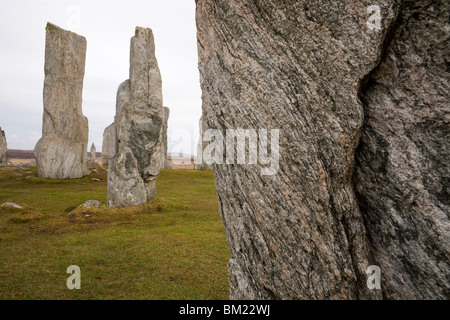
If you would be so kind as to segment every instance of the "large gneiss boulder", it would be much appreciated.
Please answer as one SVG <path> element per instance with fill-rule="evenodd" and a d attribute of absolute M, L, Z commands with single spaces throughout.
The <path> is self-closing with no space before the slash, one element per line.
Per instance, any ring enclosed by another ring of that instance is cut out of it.
<path fill-rule="evenodd" d="M 79 178 L 89 174 L 87 167 L 88 119 L 82 115 L 82 94 L 86 52 L 86 38 L 62 29 L 48 22 L 46 29 L 45 64 L 45 74 L 43 99 L 44 107 L 42 137 L 36 145 L 34 151 L 36 158 L 39 176 L 47 178 Z"/>
<path fill-rule="evenodd" d="M 4 165 L 7 164 L 7 144 L 5 132 L 0 128 L 0 165 Z"/>
<path fill-rule="evenodd" d="M 137 27 L 135 36 L 131 40 L 130 67 L 130 79 L 121 84 L 118 89 L 115 122 L 117 130 L 118 145 L 116 154 L 112 160 L 108 172 L 108 207 L 122 207 L 142 204 L 155 197 L 156 193 L 156 179 L 159 175 L 162 165 L 161 160 L 162 146 L 161 142 L 164 116 L 162 93 L 162 81 L 155 54 L 154 38 L 151 29 Z"/>
<path fill-rule="evenodd" d="M 449 276 L 448 159 L 449 126 L 443 110 L 448 110 L 448 76 L 445 56 L 448 51 L 448 3 L 444 1 L 419 1 L 379 0 L 374 7 L 373 1 L 265 1 L 235 0 L 225 1 L 197 0 L 197 14 L 199 65 L 203 98 L 203 115 L 208 128 L 217 129 L 224 134 L 227 129 L 279 129 L 279 170 L 275 175 L 261 176 L 261 165 L 213 164 L 220 210 L 231 252 L 228 268 L 231 299 L 366 299 L 397 298 L 445 298 L 450 284 L 444 279 Z M 381 290 L 369 290 L 367 270 L 370 265 L 381 266 Z M 355 156 L 358 160 L 355 173 Z"/>

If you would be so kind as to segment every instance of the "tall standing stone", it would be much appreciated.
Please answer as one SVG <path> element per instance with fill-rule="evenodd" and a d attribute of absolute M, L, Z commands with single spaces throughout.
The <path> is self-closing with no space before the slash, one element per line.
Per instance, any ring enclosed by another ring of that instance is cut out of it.
<path fill-rule="evenodd" d="M 7 144 L 5 132 L 0 128 L 0 165 L 4 165 L 7 164 Z"/>
<path fill-rule="evenodd" d="M 117 148 L 117 138 L 116 127 L 115 122 L 105 128 L 103 135 L 102 150 L 102 161 L 103 165 L 107 165 L 111 159 L 115 156 Z"/>
<path fill-rule="evenodd" d="M 164 120 L 162 132 L 162 139 L 161 143 L 162 143 L 161 151 L 162 149 L 161 158 L 162 167 L 165 169 L 172 169 L 172 167 L 167 157 L 168 145 L 168 122 L 170 114 L 170 110 L 168 107 L 164 107 Z"/>
<path fill-rule="evenodd" d="M 108 206 L 113 207 L 122 207 L 142 204 L 155 197 L 156 193 L 156 179 L 159 175 L 162 166 L 161 159 L 162 147 L 161 143 L 164 118 L 164 112 L 162 94 L 162 81 L 155 53 L 154 37 L 151 29 L 137 27 L 135 35 L 131 40 L 130 65 L 130 79 L 120 85 L 117 93 L 116 116 L 115 121 L 117 128 L 118 146 L 117 153 L 111 162 L 108 172 Z"/>
<path fill-rule="evenodd" d="M 44 107 L 42 137 L 35 146 L 35 153 L 39 177 L 49 178 L 79 178 L 89 173 L 87 167 L 88 121 L 82 114 L 82 94 L 86 52 L 86 38 L 62 29 L 48 22 L 46 29 L 44 98 Z"/>

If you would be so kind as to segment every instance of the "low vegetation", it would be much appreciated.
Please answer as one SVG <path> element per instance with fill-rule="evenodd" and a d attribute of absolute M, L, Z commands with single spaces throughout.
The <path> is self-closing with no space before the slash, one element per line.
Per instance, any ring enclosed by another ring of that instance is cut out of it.
<path fill-rule="evenodd" d="M 54 180 L 38 178 L 34 168 L 0 167 L 0 203 L 11 202 L 21 205 L 23 209 L 0 207 L 0 299 L 227 299 L 229 292 L 226 267 L 229 255 L 223 226 L 220 219 L 212 172 L 171 170 L 163 171 L 157 182 L 157 198 L 144 205 L 125 209 L 107 209 L 106 204 L 106 169 L 100 169 L 86 178 L 71 180 Z M 66 268 L 74 264 L 81 268 L 81 290 L 68 290 Z M 100 208 L 85 208 L 81 205 L 88 200 L 97 200 L 101 202 Z M 92 178 L 102 179 L 95 183 Z"/>

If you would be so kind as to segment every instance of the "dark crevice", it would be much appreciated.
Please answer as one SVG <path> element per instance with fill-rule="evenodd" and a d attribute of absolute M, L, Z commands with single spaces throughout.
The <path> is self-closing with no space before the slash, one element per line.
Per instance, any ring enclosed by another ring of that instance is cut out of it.
<path fill-rule="evenodd" d="M 387 51 L 393 41 L 398 29 L 401 27 L 403 19 L 403 1 L 399 1 L 397 15 L 394 21 L 387 30 L 382 46 L 381 52 L 376 66 L 361 79 L 357 95 L 362 105 L 364 114 L 366 114 L 367 101 L 365 97 L 369 89 L 375 85 L 373 78 L 374 73 L 378 70 L 381 64 L 386 59 Z M 367 218 L 360 205 L 360 201 L 362 200 L 356 190 L 355 181 L 356 168 L 354 169 L 352 181 L 356 204 L 357 208 L 361 214 L 365 237 L 366 246 L 368 251 L 368 259 L 370 264 L 378 264 L 375 260 L 374 250 L 372 244 L 372 239 L 367 231 L 368 229 Z M 357 147 L 355 150 L 355 168 L 357 164 L 356 156 L 362 146 L 361 137 Z M 366 120 L 365 116 L 360 132 L 362 133 L 367 124 Z M 384 301 L 387 299 L 384 289 L 382 287 L 381 292 Z"/>

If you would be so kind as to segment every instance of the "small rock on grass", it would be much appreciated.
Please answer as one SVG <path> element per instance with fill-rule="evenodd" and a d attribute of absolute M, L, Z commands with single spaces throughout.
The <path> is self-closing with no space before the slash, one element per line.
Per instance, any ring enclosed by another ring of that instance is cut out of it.
<path fill-rule="evenodd" d="M 10 207 L 19 209 L 23 209 L 23 207 L 14 203 L 8 202 L 5 203 L 0 206 L 3 207 Z"/>
<path fill-rule="evenodd" d="M 100 202 L 96 200 L 90 200 L 86 202 L 82 205 L 86 208 L 98 207 L 100 206 Z"/>

